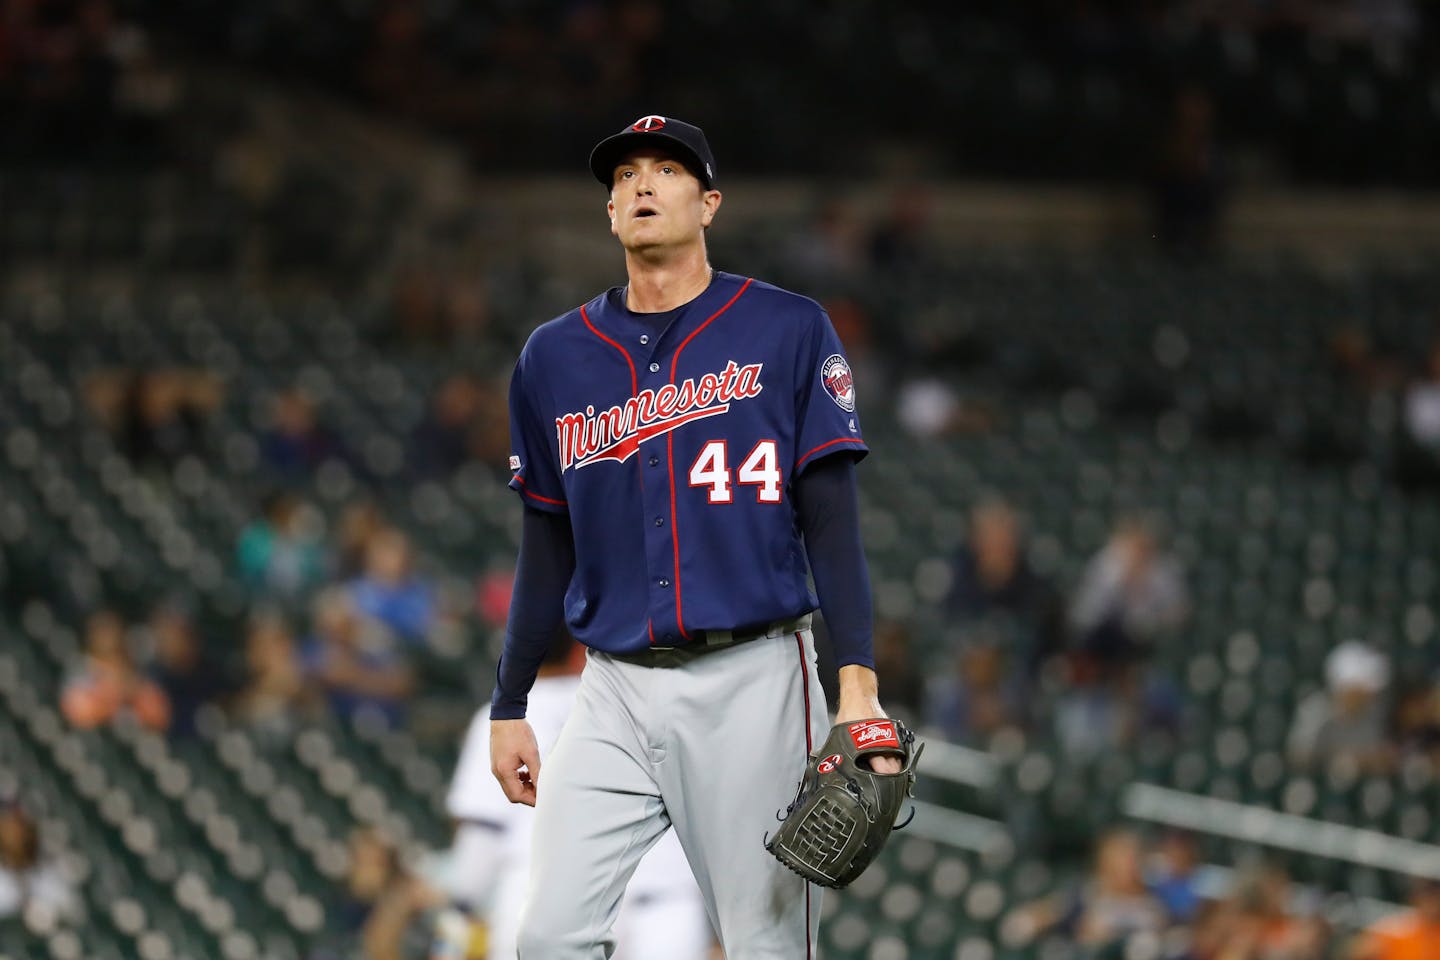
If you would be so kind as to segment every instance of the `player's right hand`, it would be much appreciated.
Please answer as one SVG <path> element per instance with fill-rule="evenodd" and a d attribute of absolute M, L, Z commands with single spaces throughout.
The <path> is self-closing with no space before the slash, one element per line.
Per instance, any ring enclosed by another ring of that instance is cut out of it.
<path fill-rule="evenodd" d="M 492 771 L 510 802 L 534 806 L 541 764 L 536 740 L 530 724 L 525 719 L 491 720 L 491 749 Z"/>

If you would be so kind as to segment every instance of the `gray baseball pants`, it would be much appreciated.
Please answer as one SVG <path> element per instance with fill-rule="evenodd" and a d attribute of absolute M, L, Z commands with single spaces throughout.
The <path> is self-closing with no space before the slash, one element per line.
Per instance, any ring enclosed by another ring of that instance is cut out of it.
<path fill-rule="evenodd" d="M 543 758 L 538 788 L 532 872 L 519 938 L 519 960 L 600 960 L 614 953 L 613 928 L 623 891 L 640 857 L 672 826 L 677 832 L 728 960 L 811 960 L 815 955 L 821 892 L 783 867 L 763 848 L 762 839 L 792 798 L 810 751 L 828 731 L 828 712 L 816 673 L 813 637 L 807 628 L 679 658 L 674 664 L 649 665 L 591 650 L 574 708 L 549 758 Z"/>

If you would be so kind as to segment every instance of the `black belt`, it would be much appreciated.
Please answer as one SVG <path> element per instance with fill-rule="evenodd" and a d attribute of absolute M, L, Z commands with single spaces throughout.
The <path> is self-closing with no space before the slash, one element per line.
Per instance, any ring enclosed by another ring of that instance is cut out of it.
<path fill-rule="evenodd" d="M 609 655 L 620 661 L 648 667 L 670 667 L 681 666 L 701 656 L 758 639 L 787 636 L 810 629 L 812 615 L 806 614 L 800 617 L 775 622 L 767 626 L 740 631 L 714 630 L 700 632 L 689 644 L 674 646 L 653 646 L 640 652 Z"/>

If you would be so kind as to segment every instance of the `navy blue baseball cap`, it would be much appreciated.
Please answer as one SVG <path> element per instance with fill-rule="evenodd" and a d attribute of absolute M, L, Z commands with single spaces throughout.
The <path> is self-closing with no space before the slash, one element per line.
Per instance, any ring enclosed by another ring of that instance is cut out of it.
<path fill-rule="evenodd" d="M 613 187 L 614 169 L 628 152 L 648 144 L 668 149 L 709 189 L 713 187 L 715 176 L 714 158 L 704 134 L 699 127 L 676 119 L 657 115 L 647 115 L 637 120 L 618 133 L 603 140 L 593 149 L 589 159 L 591 169 L 596 178 L 608 189 Z"/>

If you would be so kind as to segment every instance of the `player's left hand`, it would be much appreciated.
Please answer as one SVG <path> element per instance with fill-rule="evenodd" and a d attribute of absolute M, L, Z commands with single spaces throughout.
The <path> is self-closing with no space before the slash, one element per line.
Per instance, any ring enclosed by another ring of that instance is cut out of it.
<path fill-rule="evenodd" d="M 858 720 L 888 717 L 875 696 L 847 696 L 842 690 L 835 720 L 835 724 L 842 724 Z M 875 756 L 870 761 L 871 769 L 878 773 L 887 774 L 898 774 L 902 768 L 902 757 L 898 754 Z"/>

